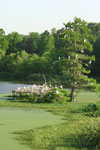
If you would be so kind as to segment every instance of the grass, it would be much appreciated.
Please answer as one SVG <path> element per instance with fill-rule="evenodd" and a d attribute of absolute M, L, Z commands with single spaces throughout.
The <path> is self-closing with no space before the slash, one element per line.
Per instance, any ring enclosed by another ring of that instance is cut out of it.
<path fill-rule="evenodd" d="M 95 103 L 99 101 L 100 99 L 94 92 L 82 91 L 81 91 L 77 97 L 75 103 L 71 103 L 69 102 L 66 104 L 35 104 L 25 103 L 5 101 L 0 101 L 0 106 L 20 107 L 31 108 L 38 108 L 45 109 L 53 113 L 54 114 L 62 116 L 65 121 L 65 123 L 60 124 L 56 125 L 52 125 L 38 128 L 33 130 L 20 131 L 15 133 L 17 136 L 16 138 L 23 144 L 28 146 L 32 150 L 81 150 L 98 149 L 100 148 L 88 147 L 86 146 L 84 142 L 84 136 L 79 136 L 83 134 L 85 127 L 93 125 L 94 126 L 100 121 L 99 117 L 94 117 L 86 116 L 82 111 L 82 109 L 88 105 L 90 103 Z"/>

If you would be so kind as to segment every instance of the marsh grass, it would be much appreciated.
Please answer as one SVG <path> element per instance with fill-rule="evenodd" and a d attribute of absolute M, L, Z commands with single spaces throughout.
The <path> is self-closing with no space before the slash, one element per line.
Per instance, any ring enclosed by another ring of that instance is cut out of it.
<path fill-rule="evenodd" d="M 88 129 L 88 133 L 91 126 L 91 125 L 94 126 L 100 121 L 99 117 L 86 116 L 83 112 L 82 110 L 90 103 L 92 103 L 96 104 L 100 99 L 94 92 L 91 92 L 81 91 L 77 97 L 75 103 L 71 103 L 69 102 L 66 104 L 35 104 L 25 103 L 10 101 L 0 101 L 0 106 L 20 107 L 31 108 L 35 108 L 46 109 L 46 110 L 51 112 L 54 114 L 58 115 L 63 116 L 63 118 L 66 122 L 61 124 L 49 126 L 44 127 L 35 129 L 36 130 L 31 130 L 20 132 L 14 133 L 17 134 L 17 138 L 20 142 L 21 143 L 28 146 L 33 150 L 90 150 L 88 149 L 94 150 L 98 150 L 99 148 L 90 144 L 89 147 L 86 143 L 86 136 L 88 136 L 84 134 L 86 129 Z"/>
<path fill-rule="evenodd" d="M 79 136 L 82 135 L 83 128 L 88 125 L 90 121 L 91 123 L 91 119 L 85 118 L 85 116 L 83 120 L 83 116 L 79 115 L 76 118 L 73 114 L 72 118 L 67 120 L 66 123 L 64 123 L 60 125 L 56 125 L 50 126 L 39 128 L 35 130 L 31 130 L 22 132 L 19 133 L 18 139 L 21 140 L 22 144 L 26 144 L 32 149 L 39 150 L 43 149 L 44 150 L 54 150 L 59 149 L 61 148 L 62 150 L 66 149 L 70 149 L 72 148 L 74 150 L 84 149 L 88 149 L 92 148 L 84 144 L 84 141 L 87 142 Z M 94 122 L 99 120 L 92 120 Z M 93 149 L 95 149 L 94 147 Z"/>

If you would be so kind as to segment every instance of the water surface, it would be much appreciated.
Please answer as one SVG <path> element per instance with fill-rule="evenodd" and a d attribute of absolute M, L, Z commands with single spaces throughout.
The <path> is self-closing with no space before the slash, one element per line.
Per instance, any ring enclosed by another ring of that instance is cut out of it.
<path fill-rule="evenodd" d="M 0 149 L 3 150 L 31 150 L 27 146 L 19 144 L 19 141 L 16 140 L 16 135 L 12 133 L 16 131 L 21 131 L 26 130 L 33 129 L 44 126 L 48 125 L 52 125 L 57 124 L 64 122 L 64 120 L 62 120 L 62 117 L 54 115 L 51 113 L 44 110 L 38 109 L 34 109 L 16 108 L 0 107 Z"/>
<path fill-rule="evenodd" d="M 14 90 L 18 88 L 19 87 L 29 86 L 27 85 L 29 84 L 24 84 L 11 82 L 0 81 L 0 93 L 12 93 L 12 90 Z"/>

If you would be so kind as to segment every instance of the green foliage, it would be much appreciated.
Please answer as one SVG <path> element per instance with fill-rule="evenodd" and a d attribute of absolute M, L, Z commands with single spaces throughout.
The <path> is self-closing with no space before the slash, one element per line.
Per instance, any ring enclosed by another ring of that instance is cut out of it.
<path fill-rule="evenodd" d="M 0 52 L 1 50 L 5 52 L 6 52 L 6 50 L 8 47 L 8 41 L 6 37 L 5 32 L 4 30 L 0 28 Z"/>
<path fill-rule="evenodd" d="M 3 72 L 0 72 L 0 80 L 8 81 L 11 80 L 9 81 L 14 80 L 17 78 L 15 78 L 15 74 Z"/>
<path fill-rule="evenodd" d="M 55 45 L 55 41 L 53 35 L 51 35 L 48 31 L 44 31 L 40 36 L 39 46 L 38 44 L 39 48 L 38 46 L 39 50 L 38 54 L 41 56 L 46 52 L 51 51 L 53 48 L 54 50 Z"/>
<path fill-rule="evenodd" d="M 8 44 L 8 47 L 6 53 L 8 55 L 11 53 L 15 53 L 21 50 L 20 43 L 22 40 L 22 35 L 20 35 L 20 34 L 16 32 L 13 32 L 7 35 Z"/>
<path fill-rule="evenodd" d="M 92 45 L 89 41 L 89 39 L 92 35 L 90 33 L 90 29 L 88 29 L 87 24 L 85 21 L 78 18 L 75 18 L 73 22 L 68 22 L 65 26 L 64 32 L 62 33 L 61 40 L 64 41 L 63 47 L 62 47 L 65 52 L 65 55 L 67 52 L 67 57 L 66 55 L 64 56 L 66 63 L 65 61 L 65 66 L 63 68 L 62 72 L 68 76 L 71 87 L 74 87 L 79 85 L 85 81 L 86 82 L 88 82 L 89 81 L 88 76 L 85 76 L 90 73 L 90 70 L 89 70 L 85 67 L 86 63 L 88 67 L 89 65 L 89 64 L 93 59 L 94 61 L 94 57 L 92 55 L 91 57 L 87 54 L 85 53 L 88 51 L 92 52 Z"/>
<path fill-rule="evenodd" d="M 88 25 L 89 29 L 90 28 L 92 33 L 94 36 L 98 36 L 100 32 L 100 23 L 95 23 L 92 22 L 88 23 Z"/>
<path fill-rule="evenodd" d="M 18 97 L 17 99 L 21 101 L 27 102 L 36 103 L 38 100 L 38 96 L 34 94 L 35 95 L 25 94 L 27 93 L 23 93 L 19 96 Z"/>
<path fill-rule="evenodd" d="M 5 35 L 4 29 L 0 29 L 0 71 L 4 72 L 11 73 L 18 79 L 20 80 L 24 79 L 32 74 L 47 74 L 52 77 L 53 79 L 54 75 L 61 76 L 66 76 L 66 82 L 65 82 L 61 79 L 63 83 L 70 87 L 74 86 L 76 87 L 85 83 L 86 84 L 89 82 L 88 77 L 92 69 L 92 71 L 91 75 L 98 76 L 100 75 L 100 62 L 99 60 L 100 56 L 99 52 L 100 46 L 100 33 L 99 35 L 100 27 L 100 23 L 88 23 L 81 19 L 76 17 L 72 22 L 69 22 L 63 25 L 65 26 L 57 31 L 54 27 L 51 31 L 51 33 L 48 31 L 44 31 L 44 32 L 40 34 L 36 32 L 32 32 L 27 35 L 21 35 L 17 32 L 13 32 L 7 35 Z M 22 52 L 25 51 L 24 53 Z"/>
<path fill-rule="evenodd" d="M 39 74 L 38 72 L 38 74 L 34 73 L 35 74 L 31 74 L 27 77 L 26 78 L 27 81 L 38 81 L 36 82 L 40 81 L 43 81 L 44 82 L 43 74 Z"/>
<path fill-rule="evenodd" d="M 42 97 L 42 101 L 45 103 L 45 102 L 48 103 L 66 103 L 69 99 L 70 101 L 70 92 L 67 90 L 66 89 L 54 88 L 54 89 Z"/>
<path fill-rule="evenodd" d="M 93 111 L 97 111 L 98 109 L 96 104 L 90 103 L 90 105 L 89 103 L 85 109 L 83 110 L 87 112 Z"/>
<path fill-rule="evenodd" d="M 37 94 L 33 93 L 35 94 L 22 93 L 18 96 L 16 96 L 17 100 L 22 101 L 36 103 L 63 103 L 61 104 L 68 102 L 66 101 L 70 100 L 70 92 L 67 90 L 58 88 L 54 88 L 49 92 L 48 93 L 41 95 Z"/>
<path fill-rule="evenodd" d="M 100 73 L 100 34 L 97 38 L 97 39 L 93 46 L 94 50 L 93 48 L 93 53 L 95 56 L 95 62 L 92 63 L 92 75 L 97 76 L 99 77 Z"/>
<path fill-rule="evenodd" d="M 83 110 L 83 113 L 84 111 L 86 115 L 89 116 L 98 117 L 96 116 L 100 115 L 100 111 L 98 114 L 98 108 L 96 104 L 91 103 L 87 105 Z"/>
<path fill-rule="evenodd" d="M 25 50 L 26 52 L 30 54 L 37 53 L 39 40 L 40 40 L 40 36 L 39 33 L 35 32 L 31 32 L 28 36 L 23 36 L 23 40 L 21 44 L 21 48 Z"/>
<path fill-rule="evenodd" d="M 58 47 L 57 49 L 61 52 L 59 57 L 61 58 L 55 61 L 59 66 L 59 70 L 58 68 L 59 74 L 62 74 L 62 76 L 66 76 L 67 78 L 68 85 L 70 85 L 71 90 L 72 88 L 71 95 L 71 101 L 74 101 L 74 92 L 75 88 L 80 87 L 85 84 L 86 86 L 90 81 L 88 77 L 88 74 L 90 74 L 90 70 L 88 68 L 91 63 L 91 62 L 95 60 L 95 57 L 91 55 L 92 56 L 88 55 L 88 52 L 91 53 L 93 48 L 91 42 L 90 44 L 90 39 L 94 38 L 93 37 L 92 33 L 91 35 L 91 30 L 88 28 L 87 23 L 79 18 L 75 18 L 74 21 L 70 22 L 66 23 L 68 24 L 63 24 L 66 26 L 59 31 L 59 39 L 61 42 L 60 48 Z"/>
<path fill-rule="evenodd" d="M 85 114 L 85 115 L 89 116 L 96 117 L 100 116 L 100 103 L 99 105 L 100 102 L 96 104 L 91 103 L 86 106 L 83 110 L 83 111 Z"/>

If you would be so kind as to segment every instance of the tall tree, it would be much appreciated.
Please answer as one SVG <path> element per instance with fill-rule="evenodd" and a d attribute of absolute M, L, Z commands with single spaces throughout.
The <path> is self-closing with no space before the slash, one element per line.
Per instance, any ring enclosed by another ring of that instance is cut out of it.
<path fill-rule="evenodd" d="M 49 44 L 51 44 L 52 38 L 50 35 L 50 34 L 47 30 L 45 31 L 40 35 L 40 39 L 38 49 L 39 50 L 38 53 L 41 57 L 43 54 L 44 53 L 49 50 L 50 47 L 48 46 L 52 46 Z"/>
<path fill-rule="evenodd" d="M 93 49 L 93 53 L 95 56 L 95 62 L 92 63 L 92 69 L 91 67 L 92 73 L 92 75 L 96 77 L 99 77 L 100 75 L 100 37 L 99 35 L 95 43 L 94 44 Z"/>
<path fill-rule="evenodd" d="M 2 29 L 0 29 L 0 50 L 6 51 L 6 50 L 8 47 L 8 43 L 7 39 L 5 35 L 5 31 Z"/>
<path fill-rule="evenodd" d="M 89 56 L 87 52 L 92 52 L 92 45 L 89 40 L 90 39 L 92 35 L 90 34 L 91 32 L 89 28 L 87 27 L 87 23 L 79 18 L 75 18 L 74 21 L 70 22 L 66 23 L 68 24 L 63 24 L 66 26 L 61 30 L 59 39 L 60 39 L 62 44 L 60 47 L 61 52 L 62 50 L 63 56 L 61 54 L 61 58 L 59 55 L 59 60 L 55 62 L 64 62 L 63 64 L 62 75 L 65 76 L 66 76 L 66 84 L 70 86 L 71 90 L 71 101 L 74 101 L 74 91 L 76 87 L 80 87 L 79 86 L 88 84 L 93 85 L 94 80 L 93 79 L 89 79 L 87 75 L 90 73 L 90 69 L 89 71 L 87 68 L 91 62 L 91 61 L 95 59 L 94 56 Z"/>
<path fill-rule="evenodd" d="M 90 68 L 91 70 L 91 75 L 95 77 L 100 76 L 100 68 L 99 70 L 100 66 L 100 23 L 95 23 L 91 22 L 93 23 L 88 23 L 88 26 L 91 30 L 91 32 L 96 40 L 95 41 L 94 43 L 93 41 L 93 54 L 95 57 L 95 62 L 93 62 Z"/>
<path fill-rule="evenodd" d="M 22 42 L 22 35 L 20 35 L 20 34 L 16 32 L 13 32 L 9 34 L 8 33 L 7 37 L 9 44 L 8 43 L 8 48 L 6 52 L 7 56 L 8 55 L 11 53 L 16 53 L 16 52 L 21 50 L 20 45 L 19 47 L 21 40 Z"/>
<path fill-rule="evenodd" d="M 39 40 L 40 40 L 40 36 L 39 33 L 35 32 L 31 32 L 28 36 L 24 36 L 23 38 L 22 45 L 23 43 L 22 49 L 23 49 L 30 54 L 37 53 Z"/>
<path fill-rule="evenodd" d="M 88 29 L 89 27 L 91 29 L 91 33 L 95 36 L 96 36 L 100 35 L 100 23 L 95 23 L 91 22 L 89 23 L 88 24 Z"/>

